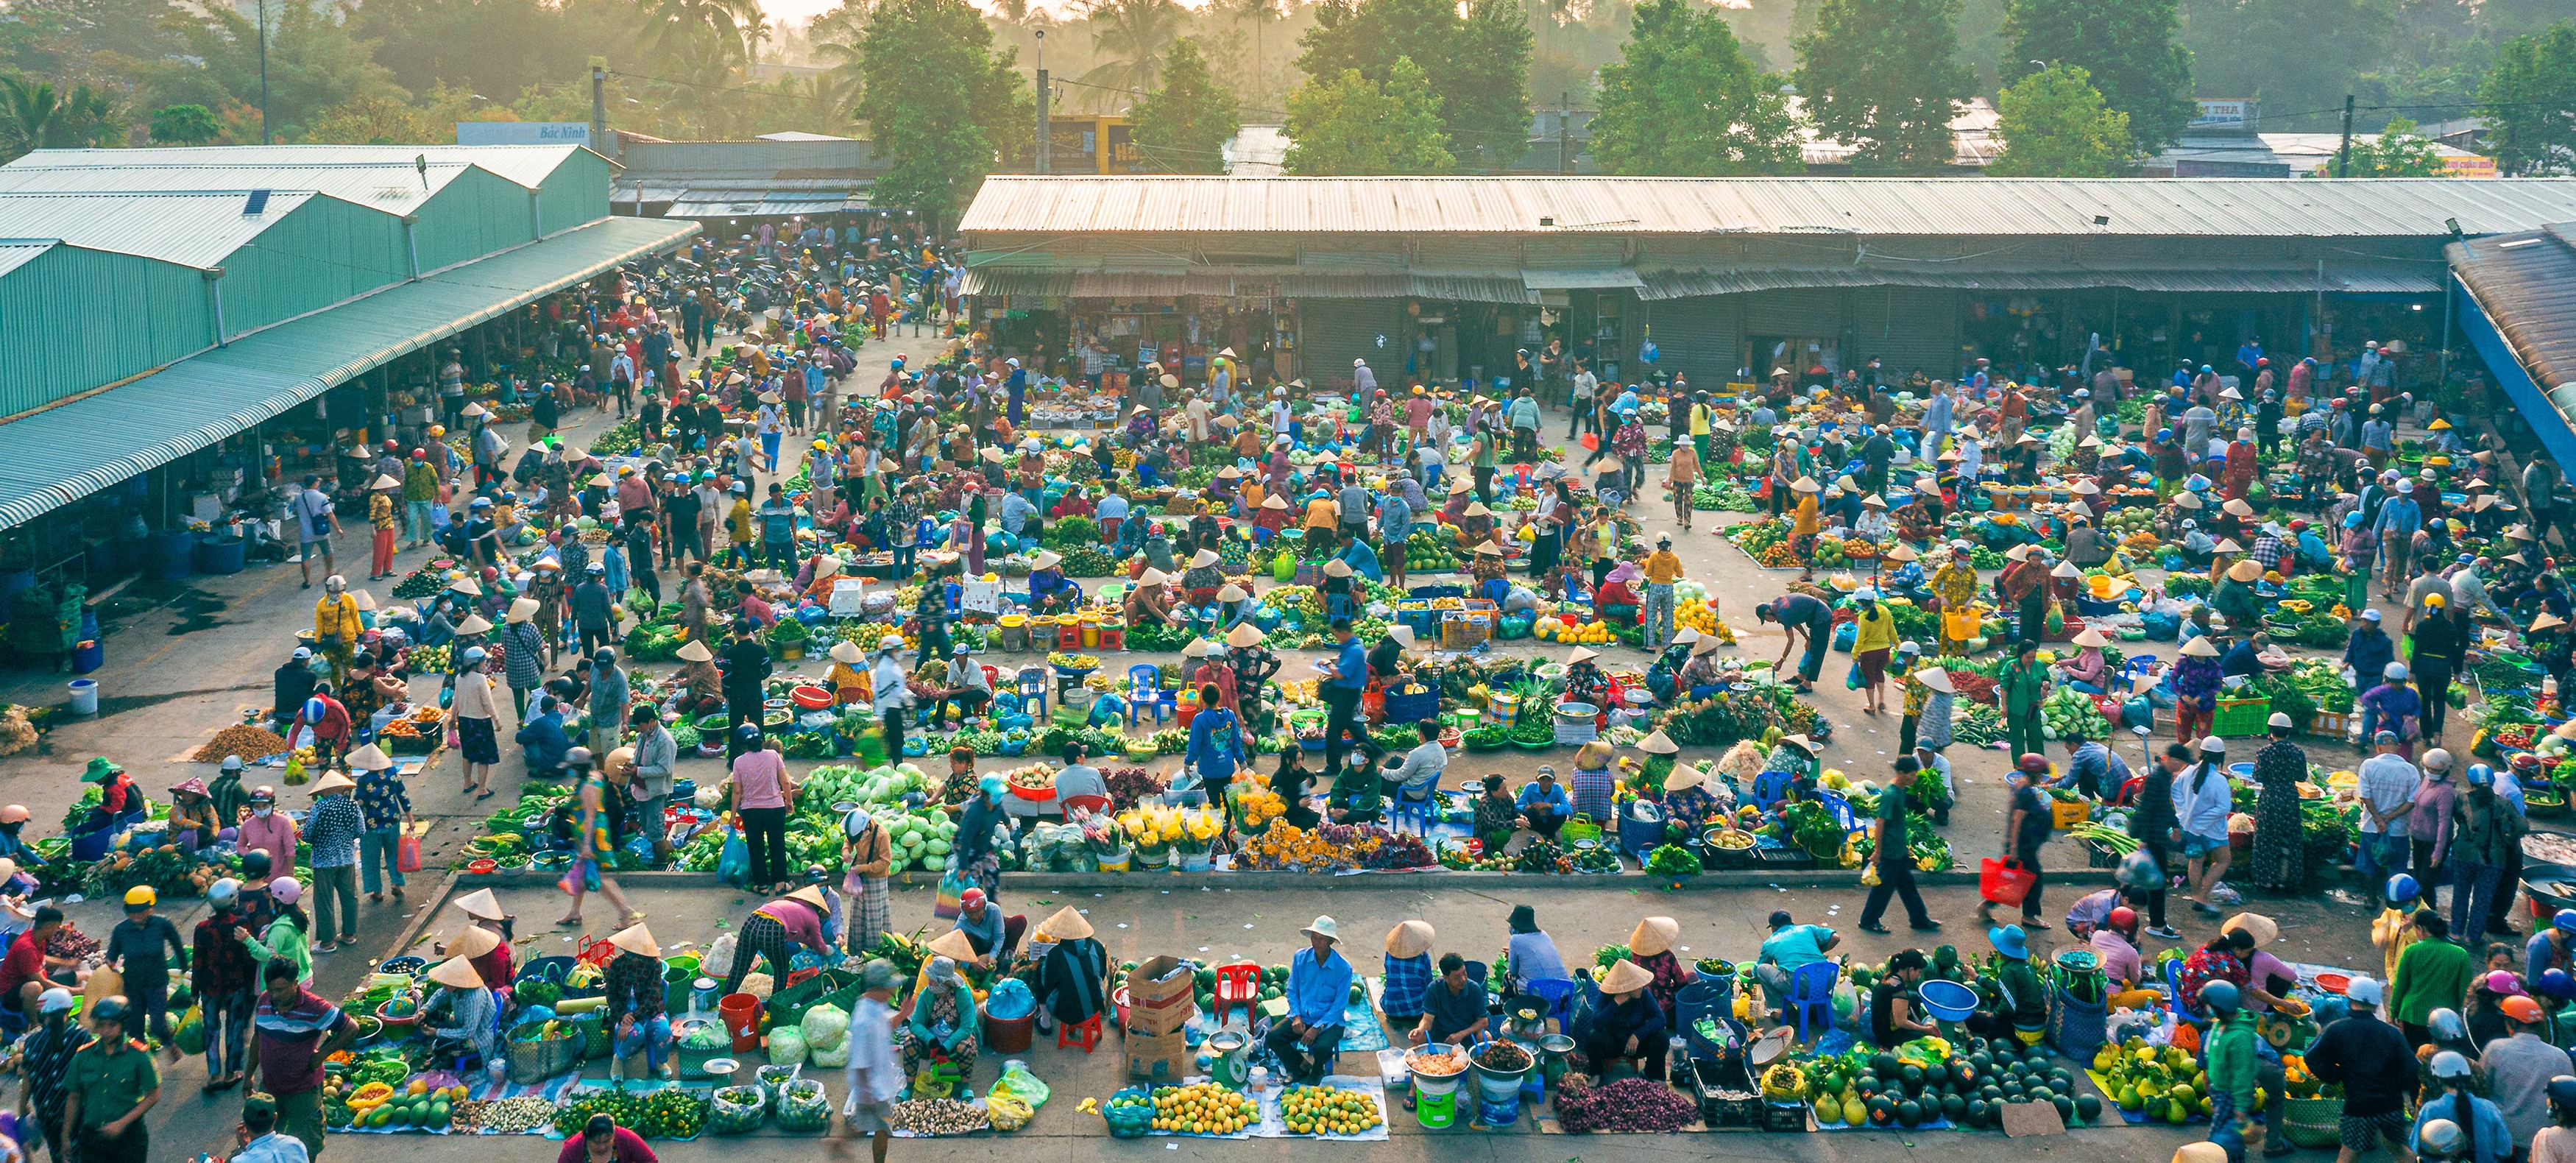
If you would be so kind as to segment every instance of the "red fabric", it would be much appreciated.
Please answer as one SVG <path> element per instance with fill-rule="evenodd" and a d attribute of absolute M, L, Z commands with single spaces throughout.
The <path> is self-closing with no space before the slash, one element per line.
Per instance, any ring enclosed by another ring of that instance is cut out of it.
<path fill-rule="evenodd" d="M 658 1163 L 658 1159 L 640 1135 L 629 1129 L 621 1126 L 613 1129 L 612 1163 Z M 557 1163 L 585 1163 L 588 1150 L 584 1136 L 576 1134 L 566 1139 L 559 1152 Z"/>
<path fill-rule="evenodd" d="M 20 934 L 11 944 L 4 958 L 0 958 L 0 996 L 13 997 L 26 982 L 43 977 L 45 943 L 29 931 Z"/>

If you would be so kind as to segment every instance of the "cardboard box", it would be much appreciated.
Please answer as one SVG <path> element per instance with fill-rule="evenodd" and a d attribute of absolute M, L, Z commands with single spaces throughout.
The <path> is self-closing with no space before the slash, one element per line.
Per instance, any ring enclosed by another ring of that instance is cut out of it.
<path fill-rule="evenodd" d="M 1188 966 L 1175 957 L 1158 956 L 1140 963 L 1126 978 L 1129 1006 L 1126 1028 L 1130 1034 L 1163 1035 L 1180 1030 L 1195 1013 L 1195 975 Z"/>
<path fill-rule="evenodd" d="M 1178 1085 L 1193 1071 L 1194 1057 L 1188 1046 L 1185 1033 L 1176 1030 L 1167 1034 L 1146 1036 L 1130 1032 L 1125 1039 L 1129 1077 L 1161 1084 Z"/>

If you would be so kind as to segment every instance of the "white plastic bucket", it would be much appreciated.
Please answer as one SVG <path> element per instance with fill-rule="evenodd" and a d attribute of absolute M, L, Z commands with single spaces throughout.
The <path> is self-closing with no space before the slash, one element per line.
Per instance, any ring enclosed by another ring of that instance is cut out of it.
<path fill-rule="evenodd" d="M 98 686 L 95 680 L 83 678 L 72 680 L 68 683 L 69 697 L 69 709 L 73 715 L 92 716 L 98 714 L 99 704 Z"/>

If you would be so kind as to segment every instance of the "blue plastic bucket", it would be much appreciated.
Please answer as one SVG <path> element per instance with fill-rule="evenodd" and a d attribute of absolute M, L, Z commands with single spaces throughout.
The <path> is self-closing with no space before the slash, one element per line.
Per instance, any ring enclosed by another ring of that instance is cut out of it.
<path fill-rule="evenodd" d="M 1976 1011 L 1979 999 L 1977 992 L 1964 984 L 1945 980 L 1933 979 L 1922 982 L 1918 987 L 1918 993 L 1926 1009 L 1936 1020 L 1956 1022 L 1964 1020 Z"/>

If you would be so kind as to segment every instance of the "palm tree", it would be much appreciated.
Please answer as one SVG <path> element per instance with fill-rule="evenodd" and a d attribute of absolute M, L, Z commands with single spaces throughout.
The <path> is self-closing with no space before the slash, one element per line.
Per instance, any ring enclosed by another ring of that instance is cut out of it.
<path fill-rule="evenodd" d="M 1108 58 L 1085 75 L 1084 80 L 1138 90 L 1154 89 L 1164 53 L 1176 38 L 1188 13 L 1174 0 L 1087 0 L 1082 11 L 1091 24 L 1094 48 Z"/>
<path fill-rule="evenodd" d="M 1288 14 L 1283 0 L 1228 0 L 1219 7 L 1249 21 L 1251 28 L 1250 77 L 1253 91 L 1238 95 L 1247 103 L 1265 107 L 1270 103 L 1266 67 L 1261 48 L 1261 31 L 1263 23 L 1284 18 Z"/>
<path fill-rule="evenodd" d="M 0 76 L 0 117 L 6 118 L 0 129 L 6 131 L 10 157 L 45 146 L 53 121 L 61 110 L 61 102 L 53 85 L 45 82 L 30 83 L 14 76 Z"/>
<path fill-rule="evenodd" d="M 647 26 L 640 38 L 659 61 L 703 70 L 719 59 L 747 68 L 760 40 L 766 38 L 766 27 L 755 0 L 651 0 Z"/>

